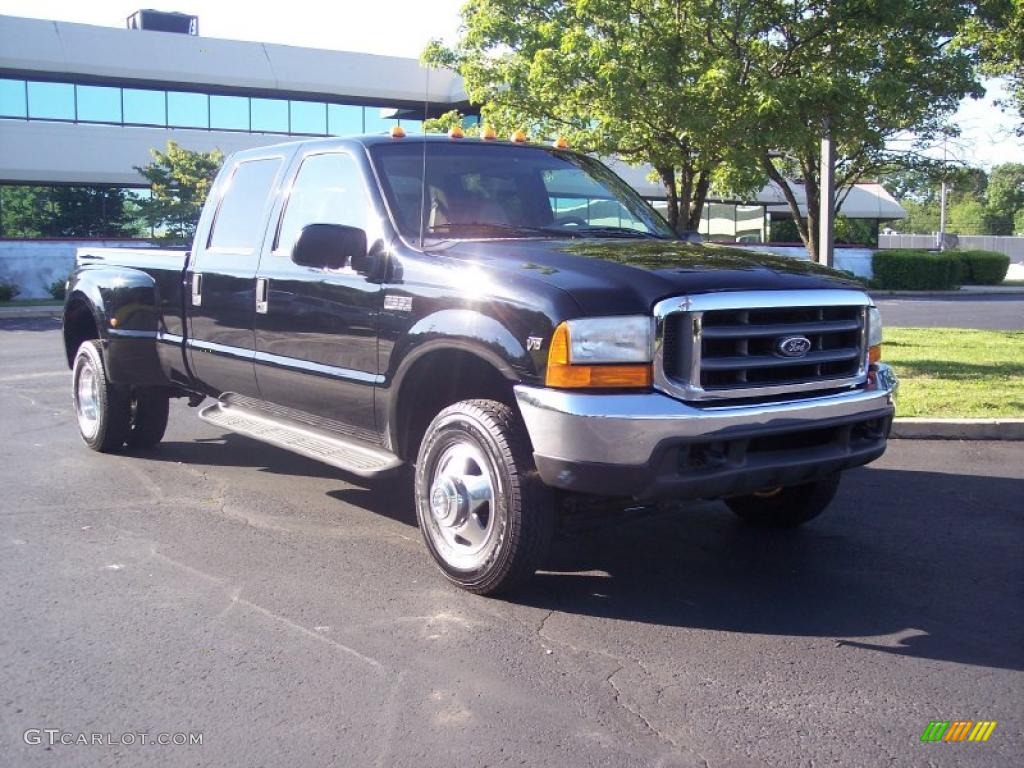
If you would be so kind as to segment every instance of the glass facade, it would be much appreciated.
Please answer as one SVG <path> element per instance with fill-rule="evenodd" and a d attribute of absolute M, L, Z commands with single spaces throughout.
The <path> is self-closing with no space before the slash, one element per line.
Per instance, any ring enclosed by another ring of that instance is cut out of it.
<path fill-rule="evenodd" d="M 352 105 L 326 102 L 212 94 L 195 91 L 167 90 L 0 78 L 0 118 L 100 123 L 106 124 L 322 136 L 385 132 L 398 123 L 409 133 L 422 133 L 422 120 L 397 119 L 394 107 Z"/>

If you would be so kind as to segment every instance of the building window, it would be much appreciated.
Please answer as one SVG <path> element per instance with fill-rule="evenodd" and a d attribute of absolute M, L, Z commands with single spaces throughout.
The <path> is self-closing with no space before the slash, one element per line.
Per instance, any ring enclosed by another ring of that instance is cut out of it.
<path fill-rule="evenodd" d="M 66 83 L 36 82 L 28 81 L 28 114 L 30 118 L 58 120 L 75 120 L 75 99 L 74 86 Z"/>
<path fill-rule="evenodd" d="M 27 117 L 27 107 L 26 84 L 23 80 L 0 79 L 0 117 L 10 117 L 23 118 Z"/>
<path fill-rule="evenodd" d="M 210 98 L 210 128 L 215 129 L 249 131 L 249 101 L 247 97 L 213 95 Z"/>
<path fill-rule="evenodd" d="M 163 126 L 167 124 L 166 107 L 166 93 L 162 91 L 135 89 L 125 88 L 123 92 L 124 123 L 129 124 Z"/>
<path fill-rule="evenodd" d="M 392 117 L 385 117 L 381 115 L 382 111 L 391 115 L 395 110 L 389 108 L 373 107 L 366 107 L 364 110 L 364 132 L 368 134 L 383 133 L 387 131 L 398 122 Z"/>
<path fill-rule="evenodd" d="M 209 128 L 209 113 L 208 96 L 204 94 L 187 92 L 176 92 L 172 91 L 167 93 L 167 99 L 168 125 L 172 127 Z"/>
<path fill-rule="evenodd" d="M 90 122 L 117 123 L 122 123 L 121 108 L 121 89 L 113 87 L 78 85 L 77 90 L 77 120 Z"/>
<path fill-rule="evenodd" d="M 328 134 L 336 136 L 355 135 L 363 133 L 363 108 L 356 106 L 333 104 L 327 104 Z"/>
<path fill-rule="evenodd" d="M 297 134 L 325 135 L 327 131 L 326 103 L 296 101 L 290 101 L 290 132 Z"/>
<path fill-rule="evenodd" d="M 251 101 L 251 131 L 258 132 L 288 133 L 289 125 L 288 102 L 276 99 L 254 98 Z"/>

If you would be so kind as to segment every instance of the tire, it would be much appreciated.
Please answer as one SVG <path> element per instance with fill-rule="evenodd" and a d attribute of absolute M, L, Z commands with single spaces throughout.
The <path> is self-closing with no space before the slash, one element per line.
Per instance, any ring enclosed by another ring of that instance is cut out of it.
<path fill-rule="evenodd" d="M 107 378 L 99 341 L 91 340 L 82 343 L 77 352 L 73 367 L 73 400 L 80 433 L 86 444 L 93 450 L 106 453 L 116 453 L 122 450 L 129 433 L 130 423 L 129 397 L 126 390 L 111 383 Z"/>
<path fill-rule="evenodd" d="M 128 447 L 134 449 L 151 449 L 161 442 L 167 427 L 169 411 L 169 397 L 161 392 L 143 388 L 138 388 L 133 391 L 130 403 L 130 427 L 126 442 Z"/>
<path fill-rule="evenodd" d="M 724 500 L 730 509 L 747 523 L 766 528 L 792 528 L 805 523 L 819 516 L 830 504 L 837 492 L 840 480 L 838 472 L 811 483 L 784 488 L 772 495 L 759 496 L 751 495 L 731 498 Z"/>
<path fill-rule="evenodd" d="M 516 412 L 506 404 L 490 400 L 466 400 L 444 409 L 430 422 L 420 446 L 415 475 L 415 493 L 418 522 L 429 551 L 447 578 L 463 589 L 486 596 L 507 591 L 532 576 L 545 557 L 552 537 L 554 511 L 551 493 L 537 475 L 526 430 Z"/>

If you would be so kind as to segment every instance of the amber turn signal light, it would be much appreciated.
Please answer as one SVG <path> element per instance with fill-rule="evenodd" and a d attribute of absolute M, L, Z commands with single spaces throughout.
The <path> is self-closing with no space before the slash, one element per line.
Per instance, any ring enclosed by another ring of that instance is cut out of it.
<path fill-rule="evenodd" d="M 882 345 L 876 345 L 869 348 L 868 354 L 868 358 L 869 364 L 873 364 L 878 363 L 881 359 Z"/>

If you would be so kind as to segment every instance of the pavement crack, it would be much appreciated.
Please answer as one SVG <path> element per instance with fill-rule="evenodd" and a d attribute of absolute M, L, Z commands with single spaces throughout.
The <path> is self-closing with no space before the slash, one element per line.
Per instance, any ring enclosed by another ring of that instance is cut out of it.
<path fill-rule="evenodd" d="M 664 733 L 659 729 L 636 707 L 632 706 L 624 699 L 622 690 L 616 682 L 614 677 L 625 669 L 625 665 L 620 665 L 606 676 L 605 681 L 612 689 L 614 693 L 613 699 L 616 704 L 631 715 L 652 735 L 661 741 L 669 745 L 678 752 L 693 754 L 690 749 L 682 745 L 669 735 Z M 703 763 L 706 768 L 708 764 L 706 759 L 701 756 L 697 756 Z"/>

